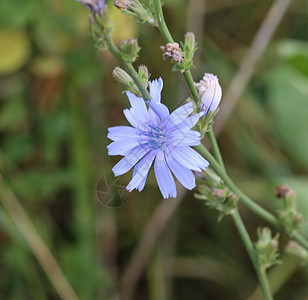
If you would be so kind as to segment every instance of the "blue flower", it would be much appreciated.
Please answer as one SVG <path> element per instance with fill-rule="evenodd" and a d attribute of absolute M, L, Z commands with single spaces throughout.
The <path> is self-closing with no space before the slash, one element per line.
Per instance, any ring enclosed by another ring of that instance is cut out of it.
<path fill-rule="evenodd" d="M 161 103 L 161 92 L 163 85 L 163 80 L 160 78 L 149 83 L 150 89 L 151 101 L 146 101 L 129 92 L 126 93 L 132 108 L 124 110 L 124 115 L 132 127 L 126 126 L 109 127 L 107 137 L 113 141 L 108 147 L 108 155 L 120 155 L 124 156 L 112 169 L 115 176 L 121 175 L 127 172 L 134 167 L 132 180 L 129 183 L 126 188 L 129 192 L 134 189 L 143 190 L 151 166 L 154 161 L 154 170 L 157 182 L 161 192 L 164 198 L 176 197 L 177 193 L 173 174 L 185 188 L 192 190 L 195 186 L 195 177 L 192 171 L 200 172 L 208 167 L 209 163 L 199 154 L 189 146 L 196 146 L 200 144 L 200 133 L 192 129 L 196 124 L 203 113 L 192 115 L 193 109 L 193 103 L 188 103 L 178 108 L 170 114 L 168 109 L 165 105 Z"/>
<path fill-rule="evenodd" d="M 196 88 L 198 89 L 200 100 L 200 111 L 204 109 L 205 115 L 206 116 L 211 110 L 211 114 L 213 114 L 217 108 L 221 100 L 222 94 L 222 90 L 218 80 L 217 76 L 213 75 L 214 74 L 205 73 L 202 80 L 198 83 L 195 83 Z"/>
<path fill-rule="evenodd" d="M 79 2 L 83 4 L 83 5 L 88 7 L 92 13 L 100 15 L 103 10 L 105 6 L 105 0 L 76 0 Z"/>

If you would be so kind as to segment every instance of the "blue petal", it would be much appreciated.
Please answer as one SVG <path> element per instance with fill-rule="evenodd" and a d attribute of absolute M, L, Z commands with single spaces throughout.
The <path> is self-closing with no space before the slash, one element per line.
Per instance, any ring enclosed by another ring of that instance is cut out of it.
<path fill-rule="evenodd" d="M 179 163 L 188 168 L 196 171 L 201 172 L 201 170 L 205 170 L 209 165 L 208 161 L 204 159 L 201 155 L 191 148 L 187 146 L 184 146 L 180 147 L 170 147 L 170 155 L 179 162 Z"/>
<path fill-rule="evenodd" d="M 157 182 L 159 187 L 162 194 L 165 199 L 171 197 L 175 198 L 177 194 L 175 182 L 173 177 L 165 160 L 164 155 L 162 151 L 158 151 L 156 157 L 154 164 L 154 170 Z"/>
<path fill-rule="evenodd" d="M 194 110 L 193 103 L 190 102 L 178 108 L 171 113 L 169 118 L 168 121 L 170 124 L 170 126 L 173 126 L 178 124 L 185 120 L 193 111 Z"/>
<path fill-rule="evenodd" d="M 148 113 L 147 108 L 143 99 L 143 98 L 138 97 L 132 93 L 130 92 L 126 92 L 127 97 L 128 96 L 131 106 L 132 106 L 130 110 L 133 115 L 134 113 L 134 117 L 138 119 L 139 121 L 143 123 L 149 121 L 149 117 Z"/>
<path fill-rule="evenodd" d="M 147 176 L 147 175 L 155 157 L 156 153 L 156 151 L 150 151 L 137 163 L 134 169 L 133 176 L 132 180 L 130 182 L 127 186 L 126 189 L 130 192 L 137 187 L 140 192 L 144 187 L 145 183 Z"/>
<path fill-rule="evenodd" d="M 123 174 L 127 172 L 147 153 L 147 150 L 139 146 L 138 146 L 134 148 L 114 166 L 112 170 L 115 176 L 118 176 Z"/>
<path fill-rule="evenodd" d="M 142 123 L 142 122 L 136 114 L 135 112 L 129 109 L 126 109 L 123 111 L 125 116 L 127 120 L 132 126 L 136 128 L 144 123 Z"/>
<path fill-rule="evenodd" d="M 161 103 L 161 93 L 163 86 L 163 82 L 161 78 L 161 76 L 158 80 L 154 80 L 149 83 L 149 86 L 151 98 L 153 102 Z"/>
<path fill-rule="evenodd" d="M 175 130 L 173 131 L 167 135 L 167 140 L 169 145 L 178 146 L 185 146 L 183 145 L 192 146 L 196 146 L 200 144 L 201 135 L 200 132 L 193 130 Z"/>
<path fill-rule="evenodd" d="M 139 145 L 139 142 L 137 138 L 126 138 L 128 139 L 124 139 L 116 141 L 111 143 L 107 146 L 108 152 L 108 154 L 112 156 L 117 155 L 125 155 L 133 148 Z"/>
<path fill-rule="evenodd" d="M 147 103 L 152 110 L 154 111 L 157 116 L 159 116 L 160 120 L 164 120 L 165 118 L 169 116 L 169 111 L 167 107 L 164 104 L 158 103 L 151 101 L 147 101 Z"/>
<path fill-rule="evenodd" d="M 113 127 L 109 127 L 107 137 L 112 140 L 115 141 L 121 140 L 122 139 L 131 138 L 135 137 L 138 138 L 137 129 L 132 127 L 126 126 L 115 126 Z"/>
<path fill-rule="evenodd" d="M 190 190 L 194 188 L 196 185 L 195 181 L 195 177 L 192 171 L 181 164 L 175 160 L 172 156 L 168 154 L 168 151 L 166 151 L 166 155 L 165 155 L 168 166 L 179 181 L 184 187 Z"/>
<path fill-rule="evenodd" d="M 200 118 L 201 117 L 204 115 L 204 112 L 200 112 L 187 118 L 185 120 L 178 124 L 174 126 L 175 129 L 180 130 L 185 130 L 193 128 L 196 125 Z"/>

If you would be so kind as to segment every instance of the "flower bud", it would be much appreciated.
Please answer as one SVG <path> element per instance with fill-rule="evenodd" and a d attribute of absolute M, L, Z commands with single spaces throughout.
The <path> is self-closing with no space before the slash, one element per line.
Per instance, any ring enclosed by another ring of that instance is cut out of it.
<path fill-rule="evenodd" d="M 283 198 L 285 197 L 291 193 L 292 193 L 292 192 L 291 188 L 287 185 L 285 184 L 281 184 L 283 185 L 279 185 L 275 190 L 275 194 L 277 198 Z"/>
<path fill-rule="evenodd" d="M 131 77 L 127 72 L 119 67 L 117 67 L 112 71 L 113 76 L 123 88 L 123 92 L 128 91 L 134 94 L 139 97 L 142 97 L 140 91 Z M 148 84 L 148 81 L 146 81 L 142 80 L 143 83 L 146 88 Z"/>
<path fill-rule="evenodd" d="M 121 52 L 123 59 L 127 62 L 132 63 L 137 60 L 138 54 L 141 48 L 139 47 L 137 39 L 133 38 L 131 38 L 123 41 L 120 47 L 121 48 Z"/>
<path fill-rule="evenodd" d="M 87 6 L 92 13 L 95 14 L 101 15 L 102 11 L 104 10 L 105 4 L 105 0 L 76 0 L 85 6 Z"/>
<path fill-rule="evenodd" d="M 279 236 L 278 232 L 274 238 L 272 238 L 272 234 L 270 229 L 266 227 L 264 228 L 259 228 L 257 229 L 258 239 L 257 244 L 256 242 L 255 247 L 258 253 L 258 258 L 261 266 L 266 269 L 270 267 L 275 264 L 279 263 L 281 262 L 277 259 L 278 257 L 278 247 L 279 245 L 278 240 Z"/>
<path fill-rule="evenodd" d="M 214 74 L 205 73 L 202 80 L 198 83 L 194 83 L 198 91 L 201 102 L 200 103 L 200 111 L 203 110 L 205 111 L 205 117 L 211 110 L 211 114 L 213 114 L 216 110 L 221 100 L 222 94 L 222 90 L 218 81 L 218 80 L 217 76 L 213 75 Z"/>
<path fill-rule="evenodd" d="M 138 75 L 143 84 L 146 88 L 148 87 L 150 74 L 149 75 L 148 68 L 144 65 L 140 65 L 138 68 Z"/>
<path fill-rule="evenodd" d="M 165 46 L 161 46 L 160 49 L 164 52 L 163 55 L 163 59 L 166 60 L 169 56 L 174 62 L 179 63 L 182 61 L 183 57 L 183 55 L 180 49 L 180 47 L 178 43 L 174 42 L 175 43 L 167 43 Z"/>
<path fill-rule="evenodd" d="M 294 214 L 294 216 L 297 212 L 297 206 L 296 195 L 295 191 L 291 189 L 288 185 L 284 184 L 282 184 L 277 187 L 275 191 L 275 194 L 277 198 L 282 198 L 284 202 L 285 209 L 286 211 Z"/>
<path fill-rule="evenodd" d="M 122 85 L 123 85 L 124 88 L 128 90 L 133 81 L 133 80 L 128 73 L 119 67 L 116 67 L 113 71 L 112 73 L 114 78 Z"/>
<path fill-rule="evenodd" d="M 185 59 L 189 61 L 191 65 L 193 64 L 193 60 L 194 54 L 196 50 L 197 46 L 196 48 L 195 36 L 192 32 L 188 32 L 187 34 L 186 32 L 184 44 Z"/>

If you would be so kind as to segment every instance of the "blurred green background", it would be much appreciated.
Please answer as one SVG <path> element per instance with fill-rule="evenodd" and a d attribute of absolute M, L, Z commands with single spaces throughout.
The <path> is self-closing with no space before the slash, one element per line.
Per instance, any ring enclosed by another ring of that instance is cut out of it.
<path fill-rule="evenodd" d="M 0 238 L 0 299 L 61 299 L 44 271 L 3 203 L 14 195 L 27 214 L 59 265 L 69 283 L 80 299 L 118 299 L 122 277 L 130 264 L 132 256 L 154 211 L 163 202 L 152 173 L 143 193 L 134 192 L 125 198 L 127 202 L 122 207 L 112 208 L 103 205 L 96 192 L 98 182 L 110 175 L 112 167 L 118 158 L 107 157 L 107 126 L 126 125 L 122 111 L 129 103 L 112 77 L 112 69 L 119 64 L 108 52 L 99 53 L 89 35 L 87 19 L 87 9 L 75 1 L 45 0 L 1 0 L 0 5 L 0 169 L 1 173 Z M 219 140 L 227 168 L 237 184 L 254 199 L 274 213 L 282 205 L 274 196 L 274 186 L 286 182 L 297 192 L 301 213 L 308 218 L 308 1 L 299 0 L 290 5 L 230 118 L 224 125 Z M 257 285 L 255 273 L 231 219 L 225 218 L 217 224 L 217 213 L 206 208 L 203 202 L 193 199 L 193 192 L 187 192 L 160 235 L 138 280 L 132 299 L 248 299 Z M 212 72 L 218 75 L 224 92 L 228 89 L 252 40 L 274 1 L 239 0 L 211 1 L 166 0 L 164 6 L 165 18 L 176 41 L 183 40 L 186 31 L 196 32 L 198 47 L 196 67 L 193 71 L 195 81 L 200 80 L 204 72 Z M 158 31 L 146 24 L 135 23 L 132 17 L 124 16 L 108 2 L 115 25 L 114 39 L 116 43 L 133 36 L 138 38 L 142 50 L 137 64 L 147 64 L 153 80 L 160 76 L 164 79 L 163 100 L 171 110 L 180 105 L 189 94 L 180 73 L 172 73 L 170 62 L 162 60 L 160 47 L 164 42 Z M 283 233 L 280 238 L 280 253 L 284 263 L 269 277 L 276 282 L 286 279 L 277 286 L 276 299 L 308 299 L 308 272 L 295 257 L 284 253 L 287 238 Z M 267 224 L 240 205 L 240 210 L 253 240 L 256 240 L 256 227 Z M 124 176 L 121 181 L 125 186 L 130 178 Z M 229 103 L 222 103 L 222 111 Z"/>

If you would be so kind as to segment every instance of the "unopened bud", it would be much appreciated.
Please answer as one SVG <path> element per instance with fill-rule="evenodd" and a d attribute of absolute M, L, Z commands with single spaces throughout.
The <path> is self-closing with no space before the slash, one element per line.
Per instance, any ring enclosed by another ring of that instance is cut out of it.
<path fill-rule="evenodd" d="M 222 94 L 222 90 L 217 77 L 216 75 L 205 73 L 202 80 L 198 83 L 194 83 L 198 91 L 200 100 L 201 100 L 200 105 L 200 111 L 204 110 L 205 112 L 205 117 L 211 110 L 211 114 L 213 114 L 216 110 L 221 100 Z"/>
<path fill-rule="evenodd" d="M 126 89 L 130 89 L 129 88 L 133 82 L 133 80 L 128 73 L 119 67 L 116 67 L 113 71 L 112 73 L 114 78 Z"/>
<path fill-rule="evenodd" d="M 281 184 L 283 185 L 280 185 L 276 188 L 275 193 L 276 197 L 279 198 L 283 198 L 287 196 L 288 194 L 292 193 L 292 189 L 287 185 L 285 184 Z"/>
<path fill-rule="evenodd" d="M 191 32 L 187 32 L 185 36 L 184 47 L 185 58 L 193 67 L 193 60 L 194 54 L 196 50 L 196 48 L 195 35 Z"/>
<path fill-rule="evenodd" d="M 195 49 L 195 37 L 194 33 L 190 32 L 188 32 L 187 34 L 186 32 L 185 39 L 185 46 L 186 46 L 190 49 Z"/>
<path fill-rule="evenodd" d="M 134 1 L 132 0 L 114 0 L 114 6 L 118 8 L 119 9 L 129 10 L 131 6 L 132 6 Z"/>
<path fill-rule="evenodd" d="M 258 227 L 257 229 L 258 241 L 256 245 L 257 245 L 257 248 L 264 248 L 268 246 L 270 244 L 271 240 L 271 230 L 267 227 L 262 228 Z"/>
<path fill-rule="evenodd" d="M 121 48 L 121 53 L 124 60 L 130 63 L 132 63 L 137 60 L 138 54 L 141 48 L 139 47 L 137 39 L 133 38 L 132 38 L 122 41 L 120 48 Z"/>
<path fill-rule="evenodd" d="M 279 235 L 278 232 L 274 238 L 272 238 L 272 234 L 270 229 L 266 227 L 264 228 L 259 228 L 257 229 L 258 239 L 257 244 L 256 242 L 255 247 L 258 253 L 258 258 L 261 266 L 266 269 L 270 267 L 275 264 L 279 263 L 281 262 L 277 259 L 278 257 L 278 247 L 279 243 L 278 242 Z"/>
<path fill-rule="evenodd" d="M 174 42 L 175 43 L 169 43 L 164 46 L 161 46 L 160 49 L 164 52 L 163 55 L 163 59 L 166 60 L 169 56 L 174 62 L 179 63 L 182 61 L 183 57 L 183 55 L 180 49 L 180 47 L 178 43 Z"/>
<path fill-rule="evenodd" d="M 95 14 L 101 15 L 101 14 L 105 7 L 105 0 L 76 0 L 85 6 L 87 6 L 92 13 Z"/>
<path fill-rule="evenodd" d="M 293 190 L 288 186 L 284 184 L 279 186 L 278 186 L 275 191 L 276 197 L 278 198 L 282 198 L 284 202 L 285 210 L 294 213 L 292 214 L 296 214 L 297 208 L 296 194 L 294 190 Z"/>
<path fill-rule="evenodd" d="M 149 75 L 148 68 L 144 65 L 140 65 L 138 69 L 138 75 L 140 79 L 145 87 L 148 87 L 150 74 Z"/>

